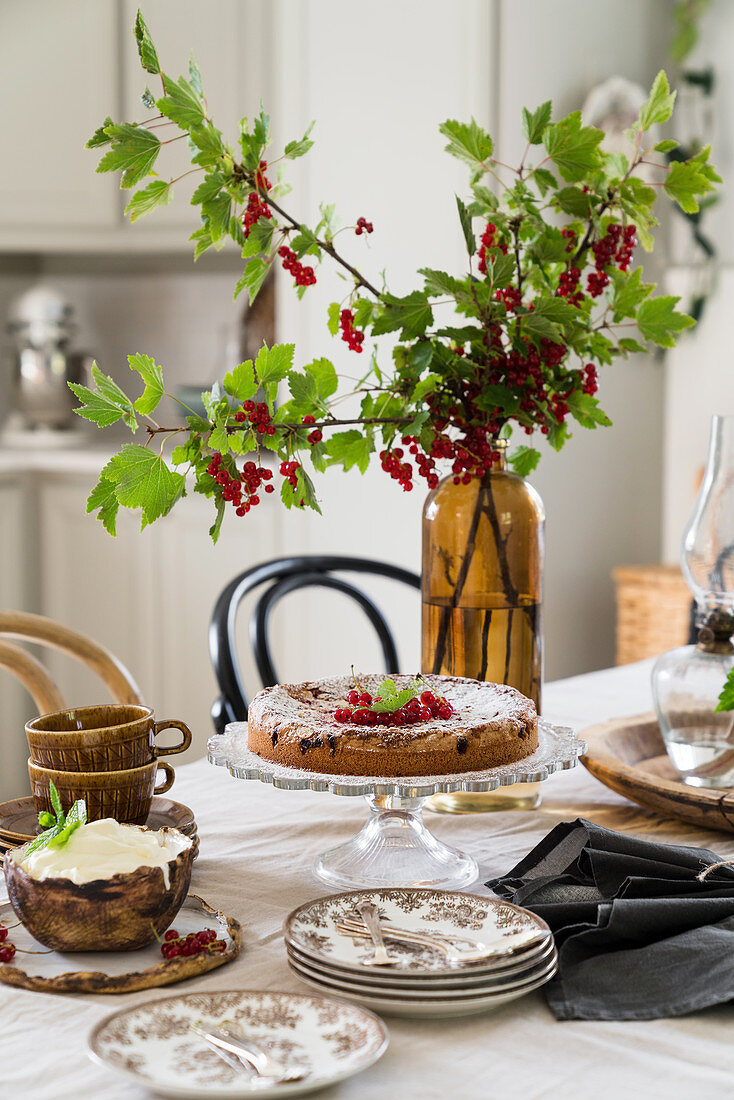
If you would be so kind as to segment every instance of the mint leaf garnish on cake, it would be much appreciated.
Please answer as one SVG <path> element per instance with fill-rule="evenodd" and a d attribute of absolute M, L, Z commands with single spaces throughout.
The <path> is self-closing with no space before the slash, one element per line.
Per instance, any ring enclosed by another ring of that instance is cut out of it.
<path fill-rule="evenodd" d="M 32 841 L 26 852 L 26 856 L 42 848 L 48 847 L 57 848 L 65 846 L 73 833 L 83 824 L 87 822 L 87 813 L 85 801 L 81 799 L 76 801 L 65 815 L 59 793 L 54 783 L 50 780 L 49 789 L 50 798 L 54 812 L 43 811 L 38 814 L 39 824 L 44 830 Z"/>

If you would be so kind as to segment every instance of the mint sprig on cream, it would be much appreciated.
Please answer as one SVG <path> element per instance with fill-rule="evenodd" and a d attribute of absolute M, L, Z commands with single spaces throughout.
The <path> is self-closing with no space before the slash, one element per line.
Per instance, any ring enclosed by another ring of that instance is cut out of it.
<path fill-rule="evenodd" d="M 50 780 L 49 793 L 54 813 L 43 811 L 38 815 L 39 824 L 45 828 L 31 843 L 26 852 L 26 856 L 44 847 L 59 848 L 65 846 L 73 833 L 83 824 L 87 822 L 87 813 L 85 801 L 81 799 L 75 801 L 68 813 L 64 813 L 59 793 L 54 783 Z"/>

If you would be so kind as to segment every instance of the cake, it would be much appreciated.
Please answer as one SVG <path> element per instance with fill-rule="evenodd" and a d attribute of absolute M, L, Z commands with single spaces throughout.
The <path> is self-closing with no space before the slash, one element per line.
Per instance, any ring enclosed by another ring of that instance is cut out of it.
<path fill-rule="evenodd" d="M 538 746 L 537 712 L 533 702 L 512 687 L 457 677 L 430 675 L 423 679 L 422 686 L 449 702 L 454 711 L 449 718 L 432 718 L 401 726 L 360 724 L 342 717 L 350 690 L 356 685 L 351 676 L 267 687 L 253 698 L 248 714 L 248 747 L 267 761 L 314 772 L 376 777 L 434 775 L 475 771 L 515 762 L 532 754 Z M 384 677 L 377 675 L 359 676 L 359 688 L 377 698 Z M 398 691 L 414 686 L 413 677 L 396 675 L 392 678 Z M 341 722 L 334 716 L 341 711 Z"/>

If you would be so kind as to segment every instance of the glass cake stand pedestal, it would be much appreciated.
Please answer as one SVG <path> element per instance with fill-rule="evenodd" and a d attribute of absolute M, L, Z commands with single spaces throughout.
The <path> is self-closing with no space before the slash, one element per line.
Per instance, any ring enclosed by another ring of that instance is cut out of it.
<path fill-rule="evenodd" d="M 586 746 L 571 729 L 539 720 L 539 749 L 522 761 L 486 770 L 437 776 L 391 777 L 346 776 L 300 770 L 267 761 L 247 749 L 247 723 L 231 723 L 222 734 L 208 739 L 208 759 L 213 765 L 227 768 L 234 778 L 259 781 L 284 790 L 311 790 L 343 796 L 365 796 L 369 806 L 369 820 L 355 837 L 319 855 L 312 868 L 316 877 L 330 886 L 351 889 L 370 887 L 404 886 L 460 889 L 468 886 L 479 878 L 476 859 L 440 841 L 425 825 L 422 814 L 423 805 L 433 794 L 458 791 L 485 792 L 514 783 L 539 783 L 555 772 L 575 767 Z"/>

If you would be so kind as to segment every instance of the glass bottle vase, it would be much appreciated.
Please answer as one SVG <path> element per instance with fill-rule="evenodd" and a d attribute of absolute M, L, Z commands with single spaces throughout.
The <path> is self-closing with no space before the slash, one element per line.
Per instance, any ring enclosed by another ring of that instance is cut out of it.
<path fill-rule="evenodd" d="M 500 463 L 480 479 L 455 484 L 452 476 L 445 479 L 428 495 L 423 512 L 422 608 L 422 666 L 424 672 L 463 676 L 512 685 L 533 700 L 540 711 L 542 675 L 542 584 L 544 549 L 544 509 L 537 492 L 523 479 L 505 468 L 504 447 L 500 447 Z M 474 812 L 515 808 L 533 808 L 540 803 L 540 784 L 517 784 L 484 794 L 461 792 L 435 795 L 428 807 L 443 812 Z"/>

